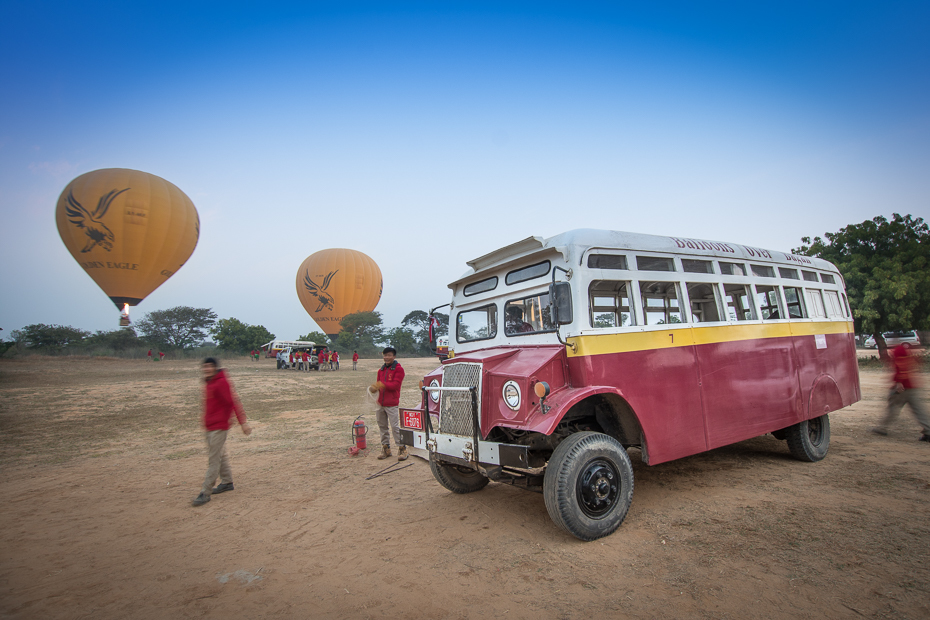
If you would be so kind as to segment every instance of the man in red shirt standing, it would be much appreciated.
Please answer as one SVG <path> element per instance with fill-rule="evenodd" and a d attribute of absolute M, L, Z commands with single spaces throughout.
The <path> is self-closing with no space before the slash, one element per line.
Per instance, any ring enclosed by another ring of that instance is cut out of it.
<path fill-rule="evenodd" d="M 206 432 L 205 437 L 208 449 L 208 467 L 200 494 L 192 502 L 193 506 L 200 506 L 210 501 L 212 495 L 234 490 L 228 456 L 225 445 L 230 419 L 234 413 L 245 435 L 249 435 L 252 430 L 236 395 L 223 370 L 219 368 L 215 358 L 206 358 L 201 366 L 205 384 L 203 424 Z M 220 479 L 220 485 L 213 487 L 218 475 Z"/>
<path fill-rule="evenodd" d="M 402 461 L 408 459 L 407 447 L 400 442 L 399 413 L 399 402 L 400 392 L 405 373 L 400 364 L 395 360 L 396 350 L 392 347 L 385 347 L 383 351 L 383 366 L 378 370 L 376 382 L 369 388 L 372 392 L 379 391 L 378 402 L 379 407 L 376 412 L 376 417 L 380 431 L 382 452 L 377 458 L 384 459 L 391 456 L 390 440 L 392 433 L 395 443 L 398 447 L 398 460 Z"/>
<path fill-rule="evenodd" d="M 337 350 L 334 350 L 332 354 L 332 358 L 331 367 L 332 369 L 337 370 L 339 369 L 339 355 Z"/>
<path fill-rule="evenodd" d="M 353 363 L 353 370 L 357 370 L 357 364 L 359 357 L 357 351 L 355 351 L 354 350 L 352 359 Z"/>
<path fill-rule="evenodd" d="M 923 433 L 919 440 L 930 442 L 930 418 L 919 399 L 917 380 L 919 362 L 915 355 L 911 352 L 909 344 L 903 343 L 891 351 L 894 374 L 892 379 L 893 385 L 889 394 L 887 413 L 880 425 L 874 428 L 873 432 L 880 435 L 887 435 L 887 429 L 897 416 L 905 404 L 909 404 L 916 417 L 923 428 Z"/>

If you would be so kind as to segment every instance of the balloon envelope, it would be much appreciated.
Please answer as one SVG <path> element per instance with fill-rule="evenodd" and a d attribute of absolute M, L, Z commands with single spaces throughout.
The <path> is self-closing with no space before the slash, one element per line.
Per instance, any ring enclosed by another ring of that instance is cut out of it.
<path fill-rule="evenodd" d="M 298 296 L 305 309 L 326 334 L 332 337 L 341 331 L 340 323 L 344 316 L 359 312 L 373 311 L 380 299 L 382 288 L 382 277 L 379 267 L 368 255 L 355 250 L 338 248 L 322 250 L 311 255 L 304 260 L 298 270 L 296 283 Z"/>
<path fill-rule="evenodd" d="M 136 305 L 180 269 L 191 255 L 199 238 L 199 216 L 191 200 L 173 184 L 161 178 L 144 172 L 126 169 L 101 169 L 81 175 L 70 182 L 59 198 L 56 210 L 56 221 L 61 238 L 72 255 L 91 277 L 120 309 L 124 304 Z"/>

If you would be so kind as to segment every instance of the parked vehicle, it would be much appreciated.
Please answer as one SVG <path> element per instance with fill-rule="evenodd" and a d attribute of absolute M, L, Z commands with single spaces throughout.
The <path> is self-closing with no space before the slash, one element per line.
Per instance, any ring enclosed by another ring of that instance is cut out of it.
<path fill-rule="evenodd" d="M 297 341 L 273 340 L 261 346 L 261 348 L 265 353 L 265 358 L 275 358 L 278 352 L 284 351 L 288 349 L 307 348 L 313 347 L 315 343 L 311 341 Z"/>
<path fill-rule="evenodd" d="M 424 377 L 421 406 L 401 409 L 402 443 L 428 451 L 432 475 L 452 493 L 474 493 L 493 481 L 542 492 L 547 510 L 555 525 L 585 541 L 612 534 L 621 524 L 631 505 L 634 482 L 629 450 L 639 454 L 643 462 L 652 466 L 769 433 L 786 442 L 791 455 L 809 463 L 826 457 L 830 440 L 829 414 L 861 399 L 852 320 L 841 276 L 835 266 L 823 260 L 735 244 L 597 230 L 575 230 L 549 238 L 531 237 L 468 262 L 470 271 L 451 284 L 450 337 L 455 339 L 454 355 Z"/>
<path fill-rule="evenodd" d="M 882 335 L 888 348 L 892 348 L 905 343 L 915 346 L 919 346 L 921 344 L 918 336 L 916 332 L 912 330 L 910 331 L 893 331 L 883 332 Z M 874 335 L 870 335 L 865 341 L 864 346 L 866 348 L 874 349 L 878 347 L 875 340 Z"/>
<path fill-rule="evenodd" d="M 436 354 L 440 360 L 444 360 L 448 359 L 449 355 L 449 336 L 442 336 L 437 338 L 436 343 Z"/>

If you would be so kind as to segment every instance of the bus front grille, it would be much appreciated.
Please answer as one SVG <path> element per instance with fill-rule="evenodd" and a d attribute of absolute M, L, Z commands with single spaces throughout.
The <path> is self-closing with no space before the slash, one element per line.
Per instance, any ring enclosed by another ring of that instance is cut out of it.
<path fill-rule="evenodd" d="M 472 411 L 472 397 L 469 391 L 442 392 L 440 410 L 440 433 L 470 437 L 475 435 Z M 480 419 L 481 387 L 481 377 L 482 365 L 478 363 L 470 363 L 462 362 L 444 365 L 443 370 L 443 387 L 477 387 L 478 418 Z"/>

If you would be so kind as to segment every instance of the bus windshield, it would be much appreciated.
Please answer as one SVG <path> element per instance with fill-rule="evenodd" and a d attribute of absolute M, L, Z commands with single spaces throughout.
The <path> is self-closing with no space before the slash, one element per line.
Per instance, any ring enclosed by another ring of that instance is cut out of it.
<path fill-rule="evenodd" d="M 460 312 L 457 317 L 456 334 L 457 342 L 461 343 L 494 338 L 497 334 L 497 304 L 490 304 L 476 309 Z"/>
<path fill-rule="evenodd" d="M 549 305 L 549 297 L 548 292 L 515 300 L 508 301 L 505 306 L 505 335 L 514 336 L 555 330 L 555 326 L 551 321 Z"/>

